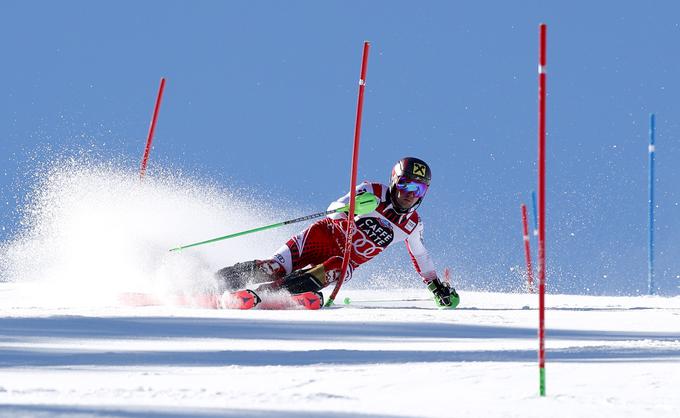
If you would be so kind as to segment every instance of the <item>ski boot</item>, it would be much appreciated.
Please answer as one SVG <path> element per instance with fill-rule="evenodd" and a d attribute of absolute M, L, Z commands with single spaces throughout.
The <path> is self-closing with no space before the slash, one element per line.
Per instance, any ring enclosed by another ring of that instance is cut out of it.
<path fill-rule="evenodd" d="M 280 280 L 284 273 L 284 269 L 279 263 L 274 260 L 254 260 L 252 261 L 243 262 L 227 267 L 223 268 L 216 272 L 215 276 L 218 294 L 231 290 L 241 289 L 250 284 L 255 284 L 271 282 Z"/>

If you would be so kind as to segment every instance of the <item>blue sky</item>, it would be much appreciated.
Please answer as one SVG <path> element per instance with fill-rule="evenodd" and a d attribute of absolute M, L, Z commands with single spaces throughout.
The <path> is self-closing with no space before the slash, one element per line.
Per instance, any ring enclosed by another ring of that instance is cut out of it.
<path fill-rule="evenodd" d="M 17 208 L 31 182 L 29 174 L 36 161 L 50 161 L 59 151 L 96 147 L 100 153 L 139 163 L 160 76 L 168 79 L 149 168 L 173 166 L 228 186 L 260 189 L 273 198 L 321 209 L 347 189 L 362 41 L 371 41 L 358 178 L 386 181 L 393 162 L 406 155 L 417 156 L 431 163 L 434 179 L 421 212 L 426 222 L 428 245 L 439 265 L 458 271 L 466 285 L 489 284 L 511 275 L 510 268 L 523 263 L 519 203 L 530 203 L 530 191 L 535 188 L 538 23 L 548 23 L 548 262 L 554 290 L 617 293 L 646 291 L 647 151 L 649 112 L 657 113 L 657 252 L 658 283 L 663 293 L 676 295 L 680 272 L 680 206 L 678 123 L 680 9 L 675 2 L 655 2 L 653 7 L 617 2 L 193 1 L 93 2 L 4 1 L 0 15 L 3 61 L 0 71 L 0 181 L 2 241 L 19 232 Z"/>

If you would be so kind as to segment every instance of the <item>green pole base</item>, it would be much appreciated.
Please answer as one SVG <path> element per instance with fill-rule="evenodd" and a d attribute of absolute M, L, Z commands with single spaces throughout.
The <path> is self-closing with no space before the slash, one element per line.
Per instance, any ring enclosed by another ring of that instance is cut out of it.
<path fill-rule="evenodd" d="M 539 368 L 539 392 L 541 397 L 545 397 L 546 395 L 546 377 L 545 368 Z"/>

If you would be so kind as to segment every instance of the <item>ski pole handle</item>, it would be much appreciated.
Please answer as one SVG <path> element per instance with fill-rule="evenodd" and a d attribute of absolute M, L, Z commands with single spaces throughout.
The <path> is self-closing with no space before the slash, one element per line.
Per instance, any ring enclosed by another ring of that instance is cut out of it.
<path fill-rule="evenodd" d="M 255 228 L 215 238 L 199 242 L 176 247 L 168 251 L 179 251 L 184 249 L 215 242 L 265 230 L 318 218 L 335 213 L 346 212 L 350 209 L 348 204 L 340 208 L 317 213 L 289 220 L 273 224 Z M 355 200 L 355 213 L 358 215 L 369 213 L 376 209 L 378 205 L 378 198 L 371 193 L 364 193 L 357 196 Z"/>

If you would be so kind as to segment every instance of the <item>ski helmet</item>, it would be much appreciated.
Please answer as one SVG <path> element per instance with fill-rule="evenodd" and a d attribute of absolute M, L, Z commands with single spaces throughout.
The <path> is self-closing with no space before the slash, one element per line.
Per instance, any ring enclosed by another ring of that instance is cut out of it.
<path fill-rule="evenodd" d="M 431 181 L 431 170 L 427 163 L 420 159 L 413 157 L 405 157 L 398 161 L 394 166 L 392 170 L 389 191 L 393 206 L 397 212 L 406 213 L 413 211 L 421 203 L 424 196 Z M 411 207 L 405 208 L 401 207 L 397 202 L 395 198 L 399 186 L 410 181 L 412 186 L 419 186 L 416 193 L 421 193 L 420 198 Z"/>

